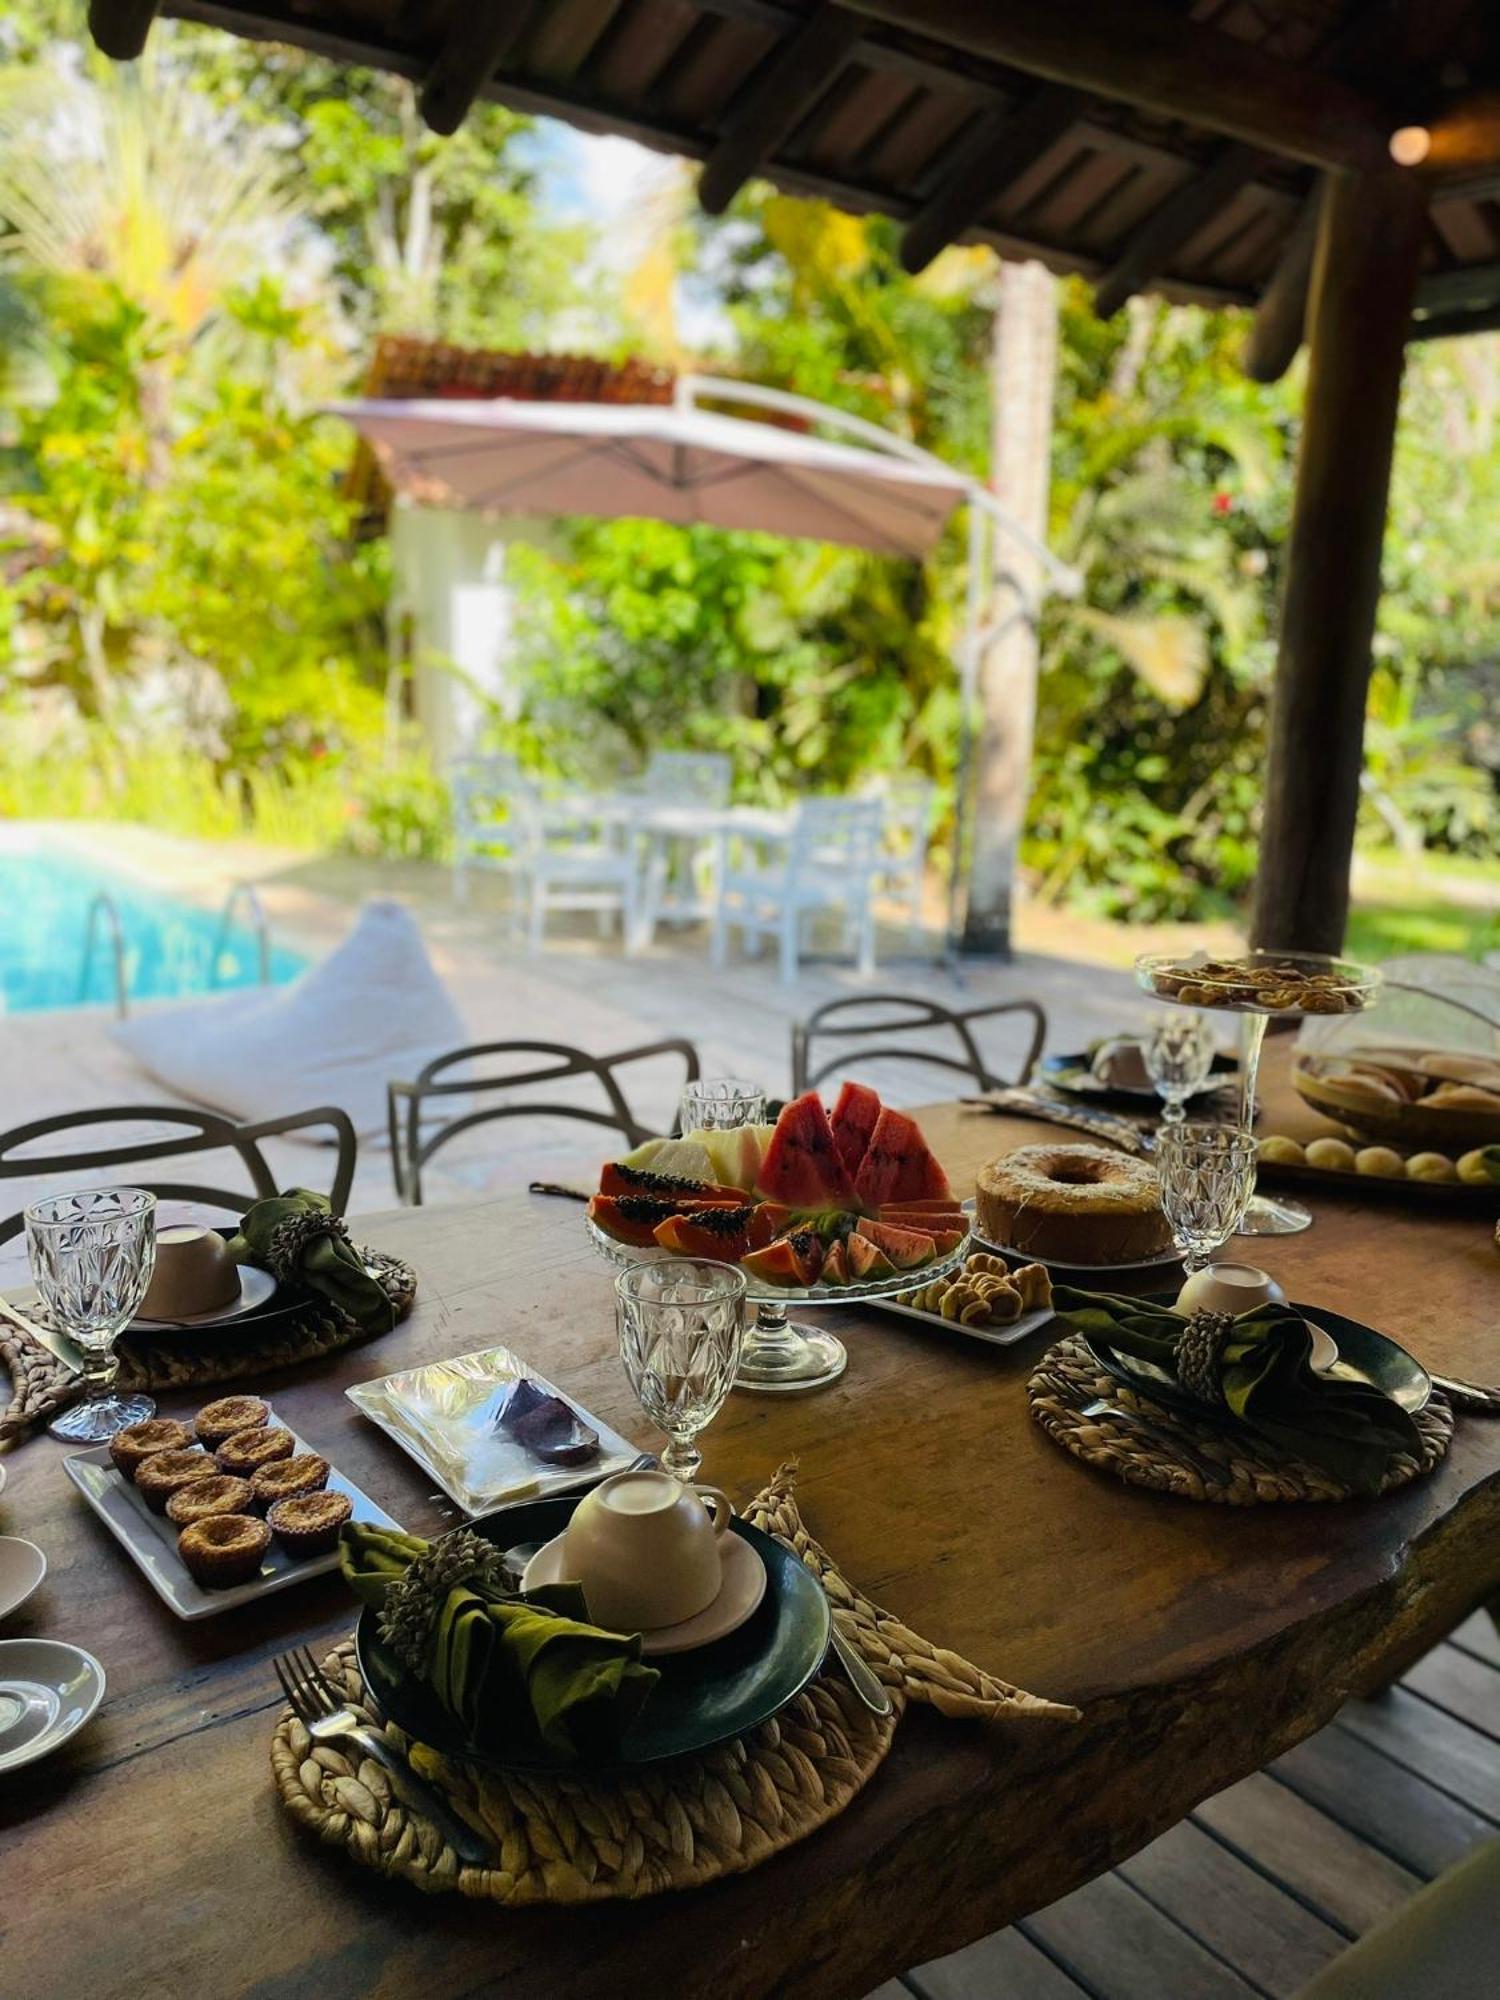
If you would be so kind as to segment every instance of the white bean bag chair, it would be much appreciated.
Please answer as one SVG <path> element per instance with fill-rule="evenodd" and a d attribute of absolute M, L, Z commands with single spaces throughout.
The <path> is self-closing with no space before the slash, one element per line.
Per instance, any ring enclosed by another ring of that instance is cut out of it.
<path fill-rule="evenodd" d="M 286 988 L 241 991 L 206 1001 L 156 1009 L 116 1026 L 115 1039 L 151 1074 L 179 1095 L 241 1120 L 256 1120 L 326 1104 L 344 1108 L 362 1139 L 386 1132 L 386 1085 L 392 1079 L 409 1079 L 427 1061 L 470 1040 L 464 1023 L 432 966 L 419 929 L 409 911 L 393 900 L 366 902 L 349 934 L 331 954 Z"/>

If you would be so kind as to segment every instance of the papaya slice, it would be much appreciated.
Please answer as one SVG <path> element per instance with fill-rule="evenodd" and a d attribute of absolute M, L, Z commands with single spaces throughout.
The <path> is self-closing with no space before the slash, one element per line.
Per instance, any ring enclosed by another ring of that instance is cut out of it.
<path fill-rule="evenodd" d="M 750 1225 L 755 1212 L 750 1204 L 733 1207 L 719 1202 L 689 1213 L 671 1215 L 658 1223 L 654 1231 L 655 1243 L 681 1256 L 735 1263 L 752 1247 Z"/>
<path fill-rule="evenodd" d="M 740 1260 L 745 1268 L 763 1282 L 778 1286 L 804 1288 L 815 1282 L 823 1261 L 823 1247 L 816 1236 L 806 1231 L 799 1231 L 782 1237 L 761 1250 L 750 1252 Z"/>
<path fill-rule="evenodd" d="M 599 1229 L 616 1240 L 633 1247 L 644 1248 L 655 1247 L 655 1228 L 677 1212 L 672 1203 L 637 1195 L 619 1196 L 596 1195 L 589 1200 L 586 1213 Z"/>
<path fill-rule="evenodd" d="M 712 1182 L 694 1180 L 670 1174 L 658 1173 L 649 1168 L 634 1167 L 623 1161 L 608 1162 L 601 1171 L 599 1193 L 606 1196 L 637 1196 L 672 1201 L 682 1205 L 705 1206 L 720 1202 L 738 1206 L 745 1203 L 744 1190 Z"/>

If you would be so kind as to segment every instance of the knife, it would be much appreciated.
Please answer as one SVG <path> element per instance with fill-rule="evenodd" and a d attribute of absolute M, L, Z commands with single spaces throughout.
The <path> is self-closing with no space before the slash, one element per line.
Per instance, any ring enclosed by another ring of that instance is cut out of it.
<path fill-rule="evenodd" d="M 73 1374 L 82 1374 L 84 1370 L 83 1358 L 76 1344 L 64 1334 L 59 1331 L 46 1327 L 28 1316 L 7 1298 L 0 1296 L 0 1314 L 46 1349 Z"/>

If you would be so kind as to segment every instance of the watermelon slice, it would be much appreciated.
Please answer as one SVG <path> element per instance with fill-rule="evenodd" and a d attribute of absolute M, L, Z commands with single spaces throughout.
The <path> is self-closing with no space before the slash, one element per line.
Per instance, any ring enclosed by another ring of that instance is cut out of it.
<path fill-rule="evenodd" d="M 676 1213 L 672 1203 L 643 1196 L 614 1196 L 596 1195 L 589 1200 L 586 1213 L 599 1229 L 616 1240 L 638 1248 L 655 1247 L 655 1228 Z"/>
<path fill-rule="evenodd" d="M 943 1213 L 948 1212 L 962 1212 L 962 1205 L 957 1196 L 951 1193 L 945 1197 L 922 1199 L 909 1198 L 896 1201 L 892 1206 L 915 1212 Z"/>
<path fill-rule="evenodd" d="M 877 1093 L 867 1086 L 847 1081 L 843 1085 L 832 1116 L 831 1129 L 838 1154 L 851 1181 L 855 1179 L 883 1107 Z"/>
<path fill-rule="evenodd" d="M 967 1228 L 969 1218 L 957 1204 L 945 1207 L 936 1206 L 906 1205 L 897 1203 L 881 1207 L 878 1219 L 903 1227 L 933 1229 Z"/>
<path fill-rule="evenodd" d="M 705 1206 L 715 1203 L 742 1205 L 745 1197 L 740 1189 L 708 1181 L 690 1180 L 644 1168 L 633 1167 L 621 1162 L 609 1162 L 601 1171 L 599 1193 L 608 1196 L 642 1195 L 651 1198 Z"/>
<path fill-rule="evenodd" d="M 935 1240 L 931 1235 L 867 1219 L 856 1224 L 855 1234 L 875 1244 L 890 1260 L 897 1270 L 913 1269 L 932 1260 L 936 1253 Z"/>
<path fill-rule="evenodd" d="M 752 1248 L 750 1226 L 755 1210 L 747 1204 L 736 1207 L 718 1204 L 687 1213 L 672 1215 L 659 1222 L 654 1231 L 654 1240 L 660 1246 L 682 1256 L 735 1263 Z"/>
<path fill-rule="evenodd" d="M 877 1245 L 856 1231 L 847 1238 L 844 1247 L 846 1261 L 852 1283 L 893 1275 L 895 1268 L 891 1261 Z"/>
<path fill-rule="evenodd" d="M 843 1242 L 835 1242 L 827 1252 L 819 1276 L 819 1282 L 841 1286 L 849 1282 L 849 1274 Z"/>
<path fill-rule="evenodd" d="M 823 1249 L 817 1237 L 808 1232 L 800 1231 L 779 1239 L 764 1249 L 750 1252 L 740 1260 L 744 1267 L 763 1282 L 780 1286 L 805 1288 L 816 1281 L 823 1259 Z"/>
<path fill-rule="evenodd" d="M 901 1113 L 883 1107 L 873 1131 L 856 1179 L 855 1194 L 860 1206 L 870 1212 L 898 1202 L 947 1198 L 951 1203 L 952 1195 L 947 1178 L 931 1153 L 915 1121 Z"/>
<path fill-rule="evenodd" d="M 784 1106 L 762 1163 L 758 1184 L 761 1194 L 799 1210 L 816 1211 L 853 1206 L 853 1187 L 836 1149 L 826 1111 L 815 1092 L 808 1092 Z"/>

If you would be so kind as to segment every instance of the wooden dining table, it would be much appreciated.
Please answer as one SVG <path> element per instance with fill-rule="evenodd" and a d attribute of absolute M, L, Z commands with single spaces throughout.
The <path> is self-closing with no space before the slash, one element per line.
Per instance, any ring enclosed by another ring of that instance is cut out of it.
<path fill-rule="evenodd" d="M 1449 1455 L 1431 1476 L 1377 1502 L 1228 1509 L 1135 1490 L 1072 1460 L 1030 1421 L 1024 1385 L 1049 1333 L 1000 1349 L 860 1304 L 821 1311 L 849 1347 L 848 1372 L 833 1386 L 801 1397 L 734 1393 L 705 1437 L 705 1476 L 743 1500 L 795 1457 L 804 1519 L 853 1581 L 923 1635 L 1031 1691 L 1079 1705 L 1079 1722 L 955 1722 L 913 1705 L 901 1720 L 890 1757 L 840 1818 L 761 1867 L 693 1893 L 588 1907 L 517 1910 L 415 1892 L 315 1845 L 284 1814 L 271 1783 L 268 1743 L 280 1703 L 270 1658 L 289 1642 L 330 1643 L 350 1631 L 354 1607 L 335 1576 L 192 1625 L 176 1621 L 64 1478 L 64 1445 L 40 1436 L 9 1453 L 0 1528 L 38 1541 L 50 1564 L 45 1585 L 0 1636 L 45 1635 L 87 1646 L 105 1665 L 109 1691 L 95 1719 L 53 1758 L 0 1779 L 0 1990 L 21 2000 L 173 1994 L 503 1996 L 537 2000 L 659 1992 L 688 2000 L 856 2000 L 886 1978 L 1038 1909 L 1136 1850 L 1192 1808 L 1320 1727 L 1349 1695 L 1377 1685 L 1500 1587 L 1500 1420 L 1460 1415 Z M 617 1362 L 609 1269 L 587 1244 L 575 1203 L 519 1194 L 470 1206 L 392 1212 L 360 1219 L 355 1236 L 413 1261 L 422 1287 L 410 1318 L 380 1341 L 264 1383 L 280 1415 L 415 1533 L 436 1533 L 455 1518 L 427 1477 L 344 1398 L 345 1387 L 399 1366 L 504 1342 L 643 1447 L 656 1442 Z M 1432 1367 L 1482 1381 L 1500 1379 L 1500 1267 L 1491 1220 L 1396 1202 L 1315 1196 L 1308 1232 L 1242 1245 L 1301 1301 L 1319 1302 L 1395 1336 Z M 1014 1144 L 1060 1136 L 1049 1127 L 948 1103 L 916 1113 L 957 1187 Z M 1272 1048 L 1265 1069 L 1273 1119 L 1286 1060 Z"/>

